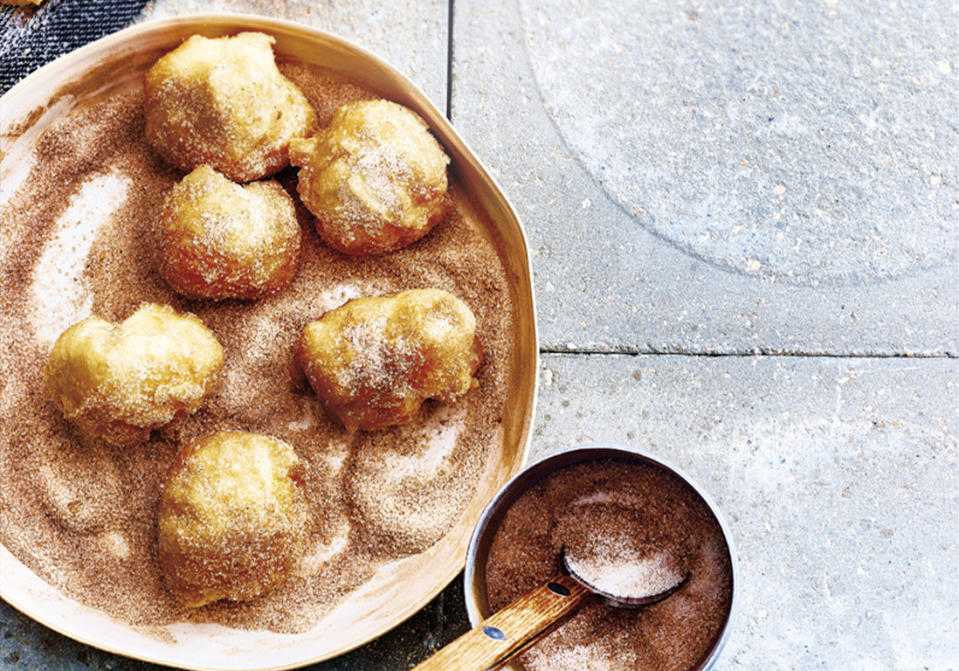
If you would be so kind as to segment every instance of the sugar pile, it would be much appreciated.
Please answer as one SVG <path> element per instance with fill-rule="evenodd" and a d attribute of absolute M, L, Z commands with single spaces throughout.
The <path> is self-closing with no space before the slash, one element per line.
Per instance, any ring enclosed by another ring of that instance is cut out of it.
<path fill-rule="evenodd" d="M 186 619 L 283 632 L 303 631 L 372 576 L 383 565 L 430 547 L 454 525 L 475 491 L 491 446 L 502 439 L 499 424 L 508 383 L 513 311 L 505 270 L 494 247 L 457 184 L 452 184 L 453 211 L 430 235 L 404 250 L 378 257 L 351 258 L 330 250 L 316 237 L 311 216 L 297 204 L 303 239 L 300 270 L 287 290 L 260 301 L 189 301 L 172 292 L 156 271 L 154 221 L 166 192 L 182 177 L 151 152 L 143 139 L 143 92 L 137 86 L 120 88 L 57 122 L 38 140 L 28 176 L 11 186 L 0 212 L 0 356 L 4 378 L 0 398 L 0 542 L 33 571 L 67 595 L 134 625 L 160 625 Z M 305 484 L 314 522 L 305 559 L 282 588 L 260 599 L 240 604 L 218 603 L 193 611 L 182 610 L 165 588 L 156 558 L 156 509 L 160 481 L 181 444 L 220 429 L 269 434 L 293 445 L 310 470 Z M 322 413 L 311 390 L 290 371 L 293 349 L 304 325 L 347 299 L 422 287 L 443 288 L 464 300 L 476 315 L 487 358 L 477 374 L 480 385 L 448 409 L 430 401 L 412 425 L 366 434 L 349 434 Z M 61 418 L 43 389 L 43 367 L 51 343 L 61 329 L 89 312 L 116 322 L 147 300 L 197 314 L 224 345 L 227 357 L 218 387 L 199 412 L 155 432 L 149 443 L 122 449 L 85 441 Z M 372 97 L 370 92 L 320 69 L 285 62 L 280 69 L 303 89 L 324 125 L 344 102 Z M 295 200 L 295 171 L 285 171 L 278 179 Z"/>
<path fill-rule="evenodd" d="M 574 500 L 553 531 L 553 544 L 563 548 L 567 564 L 577 576 L 598 591 L 617 597 L 642 599 L 661 594 L 681 583 L 688 574 L 688 537 L 683 528 L 676 526 L 675 515 L 645 515 L 643 502 L 625 500 L 620 496 L 601 491 L 604 496 L 588 496 L 589 504 Z"/>

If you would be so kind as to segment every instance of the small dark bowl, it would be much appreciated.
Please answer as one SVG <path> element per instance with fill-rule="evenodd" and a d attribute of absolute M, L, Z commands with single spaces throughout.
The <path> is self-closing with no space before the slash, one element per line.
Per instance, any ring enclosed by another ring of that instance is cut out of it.
<path fill-rule="evenodd" d="M 474 627 L 489 616 L 489 610 L 485 569 L 492 540 L 506 513 L 515 501 L 539 481 L 554 472 L 574 464 L 598 460 L 610 460 L 649 465 L 673 474 L 695 491 L 705 503 L 719 524 L 728 550 L 731 570 L 732 590 L 730 605 L 723 627 L 695 671 L 707 671 L 713 668 L 728 640 L 734 613 L 737 609 L 739 574 L 737 560 L 729 528 L 713 502 L 698 485 L 679 469 L 659 458 L 632 447 L 597 444 L 590 444 L 570 448 L 529 465 L 509 481 L 485 507 L 471 537 L 466 562 L 464 584 L 466 606 L 471 623 Z M 514 663 L 508 668 L 519 669 Z"/>

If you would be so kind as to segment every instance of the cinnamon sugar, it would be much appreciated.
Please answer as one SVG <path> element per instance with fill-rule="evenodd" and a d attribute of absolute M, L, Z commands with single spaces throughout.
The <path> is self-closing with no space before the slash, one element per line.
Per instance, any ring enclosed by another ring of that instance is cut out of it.
<path fill-rule="evenodd" d="M 729 553 L 719 524 L 699 495 L 674 475 L 653 466 L 606 461 L 572 465 L 548 476 L 521 496 L 508 510 L 493 540 L 486 569 L 490 609 L 495 612 L 560 571 L 563 548 L 571 546 L 589 571 L 601 572 L 608 558 L 612 569 L 633 565 L 641 575 L 644 560 L 657 561 L 657 548 L 680 560 L 666 560 L 663 569 L 690 573 L 688 579 L 669 599 L 637 610 L 614 608 L 592 601 L 558 629 L 535 644 L 518 658 L 528 671 L 628 670 L 633 671 L 689 671 L 698 667 L 723 628 L 731 603 L 731 569 Z M 630 588 L 628 576 L 609 579 L 614 590 Z"/>
<path fill-rule="evenodd" d="M 388 342 L 381 336 L 386 329 L 387 319 L 385 315 L 377 319 L 362 321 L 349 325 L 342 334 L 342 338 L 354 348 L 356 354 L 349 364 L 337 371 L 338 375 L 337 383 L 345 388 L 354 388 L 364 385 L 376 391 L 385 392 L 391 389 L 396 389 L 398 396 L 406 391 L 396 387 L 408 387 L 410 373 L 415 363 L 415 347 L 404 336 Z"/>
<path fill-rule="evenodd" d="M 315 234 L 312 218 L 296 201 L 303 236 L 300 270 L 288 289 L 260 301 L 190 302 L 169 289 L 156 270 L 154 223 L 166 193 L 181 176 L 152 153 L 143 137 L 143 92 L 135 87 L 120 90 L 67 116 L 41 136 L 29 175 L 0 210 L 0 355 L 4 380 L 0 401 L 0 541 L 25 565 L 69 596 L 131 624 L 145 626 L 189 620 L 284 632 L 303 631 L 368 579 L 381 565 L 428 548 L 452 527 L 471 498 L 497 431 L 506 393 L 513 315 L 504 265 L 479 223 L 463 213 L 467 197 L 454 181 L 451 187 L 452 212 L 427 237 L 400 251 L 377 257 L 348 257 L 325 247 Z M 178 449 L 193 439 L 222 429 L 268 434 L 291 444 L 308 466 L 305 488 L 314 521 L 305 556 L 287 582 L 273 593 L 246 603 L 219 602 L 191 612 L 181 607 L 166 590 L 156 558 L 156 509 L 161 479 Z M 291 355 L 303 325 L 349 299 L 422 287 L 443 288 L 465 301 L 477 316 L 478 334 L 487 353 L 475 388 L 454 404 L 428 402 L 412 424 L 382 431 L 349 434 L 322 412 L 312 391 L 290 374 Z M 66 326 L 91 313 L 116 322 L 147 300 L 197 314 L 223 344 L 227 356 L 218 387 L 200 410 L 153 433 L 150 442 L 126 449 L 84 440 L 58 413 L 42 388 L 42 371 L 52 340 Z M 344 102 L 375 97 L 371 92 L 318 68 L 281 62 L 281 71 L 301 87 L 324 125 Z M 295 171 L 287 170 L 276 177 L 295 201 Z"/>
<path fill-rule="evenodd" d="M 575 575 L 600 592 L 625 599 L 644 599 L 665 593 L 683 581 L 688 573 L 688 535 L 682 525 L 677 525 L 670 515 L 651 516 L 647 511 L 611 502 L 599 503 L 574 501 L 565 515 L 559 519 L 553 534 L 554 544 L 561 547 L 568 567 Z"/>

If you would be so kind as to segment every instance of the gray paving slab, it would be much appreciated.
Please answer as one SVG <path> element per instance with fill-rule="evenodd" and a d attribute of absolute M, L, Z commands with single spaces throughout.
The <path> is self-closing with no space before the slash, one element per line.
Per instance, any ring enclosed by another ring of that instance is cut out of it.
<path fill-rule="evenodd" d="M 289 20 L 333 33 L 351 40 L 387 60 L 420 87 L 440 110 L 446 110 L 447 86 L 448 7 L 444 0 L 403 0 L 392 2 L 365 0 L 346 2 L 317 2 L 310 0 L 151 0 L 144 9 L 142 20 L 194 13 L 248 13 Z"/>
<path fill-rule="evenodd" d="M 542 360 L 540 401 L 532 459 L 578 443 L 603 442 L 635 445 L 682 468 L 711 495 L 731 526 L 742 572 L 740 616 L 718 669 L 885 669 L 945 671 L 955 669 L 959 655 L 959 564 L 954 551 L 959 540 L 959 406 L 959 361 L 944 359 L 857 359 L 826 357 L 712 357 L 597 355 L 545 355 Z"/>
<path fill-rule="evenodd" d="M 884 3 L 850 0 L 808 3 L 744 2 L 527 2 L 484 3 L 461 0 L 453 6 L 452 116 L 454 124 L 494 173 L 523 218 L 532 248 L 542 342 L 550 350 L 660 352 L 786 352 L 860 354 L 956 354 L 959 335 L 959 130 L 952 114 L 959 99 L 959 18 L 949 2 Z"/>

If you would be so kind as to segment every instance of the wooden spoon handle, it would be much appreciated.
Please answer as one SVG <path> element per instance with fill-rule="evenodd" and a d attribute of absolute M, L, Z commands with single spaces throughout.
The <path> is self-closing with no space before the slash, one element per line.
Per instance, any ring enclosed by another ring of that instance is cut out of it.
<path fill-rule="evenodd" d="M 592 593 L 567 575 L 560 574 L 521 597 L 448 645 L 413 669 L 413 671 L 485 671 L 504 662 L 527 647 L 538 637 L 560 623 L 575 612 Z"/>

